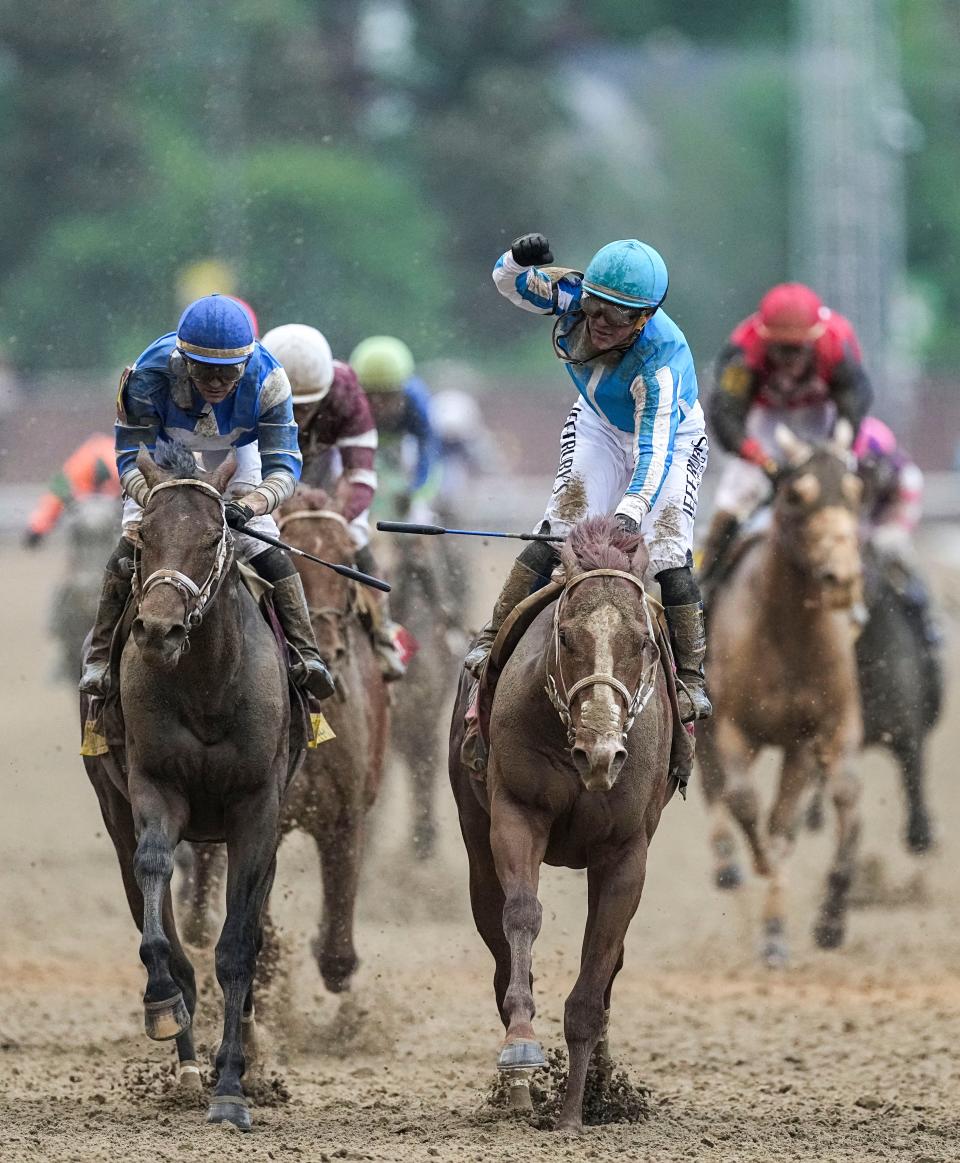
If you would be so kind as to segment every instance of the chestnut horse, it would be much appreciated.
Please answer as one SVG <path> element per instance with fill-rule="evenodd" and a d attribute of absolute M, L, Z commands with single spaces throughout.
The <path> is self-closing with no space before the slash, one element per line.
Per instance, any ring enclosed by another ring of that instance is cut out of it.
<path fill-rule="evenodd" d="M 744 832 L 753 856 L 755 870 L 769 880 L 764 912 L 763 960 L 772 967 L 786 963 L 787 869 L 805 793 L 823 779 L 837 811 L 837 842 L 826 891 L 813 934 L 823 949 L 842 944 L 848 896 L 860 834 L 859 783 L 854 764 L 863 741 L 852 609 L 860 604 L 862 571 L 858 540 L 858 515 L 862 486 L 848 455 L 850 427 L 840 424 L 835 443 L 812 449 L 782 427 L 777 434 L 788 464 L 777 476 L 769 531 L 746 544 L 709 608 L 707 674 L 715 714 L 698 729 L 697 756 L 710 816 L 718 887 L 735 888 L 743 878 L 736 860 L 731 815 Z M 778 789 L 765 828 L 761 823 L 759 801 L 749 770 L 760 749 L 769 746 L 782 748 L 783 758 Z"/>
<path fill-rule="evenodd" d="M 620 530 L 610 518 L 593 518 L 576 525 L 562 551 L 565 586 L 555 606 L 538 615 L 503 668 L 493 700 L 489 728 L 489 758 L 485 782 L 479 780 L 459 762 L 464 719 L 472 683 L 462 678 L 450 734 L 450 775 L 469 861 L 471 902 L 476 926 L 495 959 L 494 991 L 506 1034 L 498 1056 L 498 1069 L 513 1073 L 545 1065 L 544 1054 L 533 1027 L 532 946 L 540 928 L 542 912 L 537 893 L 541 863 L 588 870 L 588 913 L 579 976 L 565 1006 L 565 1034 L 569 1052 L 569 1077 L 558 1126 L 575 1132 L 581 1128 L 584 1087 L 592 1054 L 604 1055 L 612 984 L 623 963 L 624 937 L 642 894 L 649 844 L 676 783 L 670 772 L 673 714 L 670 690 L 653 632 L 650 608 L 641 582 L 648 560 L 641 540 Z"/>

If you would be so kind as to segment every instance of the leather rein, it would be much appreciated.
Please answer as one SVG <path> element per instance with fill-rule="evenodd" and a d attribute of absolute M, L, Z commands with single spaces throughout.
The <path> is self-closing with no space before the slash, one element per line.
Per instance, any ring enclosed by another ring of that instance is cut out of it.
<path fill-rule="evenodd" d="M 608 568 L 601 568 L 577 574 L 566 582 L 554 610 L 551 646 L 554 664 L 552 669 L 548 655 L 545 691 L 567 731 L 568 745 L 573 747 L 576 733 L 571 710 L 573 699 L 584 690 L 599 685 L 609 686 L 622 700 L 627 711 L 621 734 L 621 743 L 626 746 L 627 738 L 637 717 L 643 712 L 656 687 L 657 672 L 660 662 L 660 652 L 656 640 L 646 592 L 641 580 L 629 572 Z M 562 671 L 560 656 L 560 624 L 562 612 L 570 591 L 582 582 L 597 577 L 618 577 L 627 580 L 639 589 L 648 635 L 644 648 L 649 644 L 653 649 L 651 660 L 643 669 L 637 689 L 632 692 L 612 674 L 594 673 L 578 680 L 568 689 Z"/>
<path fill-rule="evenodd" d="M 150 591 L 161 585 L 169 585 L 176 589 L 184 601 L 185 612 L 184 621 L 187 631 L 183 649 L 189 649 L 189 632 L 201 624 L 206 610 L 218 593 L 233 559 L 233 545 L 225 517 L 224 498 L 214 487 L 199 479 L 183 478 L 159 483 L 151 488 L 144 501 L 144 510 L 149 505 L 155 494 L 165 489 L 180 487 L 194 487 L 215 498 L 220 506 L 222 529 L 213 565 L 204 581 L 199 585 L 181 571 L 172 569 L 158 569 L 139 585 L 138 609 Z M 135 577 L 140 577 L 140 548 L 139 540 L 135 550 Z"/>

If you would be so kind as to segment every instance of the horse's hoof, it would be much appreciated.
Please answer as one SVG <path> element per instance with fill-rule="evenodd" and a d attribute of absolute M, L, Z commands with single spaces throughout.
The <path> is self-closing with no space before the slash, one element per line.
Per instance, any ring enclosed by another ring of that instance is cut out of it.
<path fill-rule="evenodd" d="M 508 1097 L 509 1109 L 514 1112 L 527 1113 L 533 1111 L 533 1105 L 530 1092 L 530 1071 L 523 1070 L 511 1072 L 508 1082 L 509 1092 Z"/>
<path fill-rule="evenodd" d="M 772 937 L 765 940 L 762 950 L 762 959 L 766 968 L 775 971 L 786 969 L 789 963 L 789 950 L 786 940 L 782 937 Z"/>
<path fill-rule="evenodd" d="M 170 1040 L 186 1032 L 191 1027 L 191 1019 L 182 995 L 179 991 L 174 997 L 158 1002 L 144 1002 L 144 1019 L 146 1035 L 154 1040 Z"/>
<path fill-rule="evenodd" d="M 503 1046 L 499 1053 L 497 1063 L 498 1070 L 504 1071 L 533 1069 L 546 1067 L 547 1063 L 541 1045 L 538 1040 L 526 1039 L 517 1039 Z"/>
<path fill-rule="evenodd" d="M 231 1123 L 242 1131 L 250 1131 L 252 1124 L 247 1099 L 241 1096 L 216 1096 L 211 1102 L 206 1120 L 208 1124 Z"/>
<path fill-rule="evenodd" d="M 818 796 L 809 803 L 805 816 L 805 823 L 807 830 L 814 832 L 820 831 L 823 827 L 825 820 L 824 808 L 822 798 Z"/>
<path fill-rule="evenodd" d="M 823 949 L 837 949 L 843 944 L 845 932 L 843 921 L 832 919 L 820 919 L 814 927 L 814 938 L 817 946 Z"/>
<path fill-rule="evenodd" d="M 936 843 L 934 833 L 928 821 L 924 820 L 911 821 L 906 834 L 906 844 L 909 851 L 915 855 L 926 854 L 934 848 Z"/>
<path fill-rule="evenodd" d="M 179 1062 L 178 1073 L 178 1088 L 181 1094 L 199 1094 L 202 1089 L 202 1081 L 199 1064 L 195 1061 L 186 1061 Z"/>
<path fill-rule="evenodd" d="M 556 1125 L 555 1129 L 558 1133 L 580 1137 L 583 1133 L 583 1126 L 581 1118 L 572 1117 L 566 1118 L 561 1116 Z"/>
<path fill-rule="evenodd" d="M 715 884 L 718 889 L 726 891 L 734 890 L 742 886 L 744 879 L 742 870 L 739 864 L 732 862 L 717 868 L 715 872 Z"/>

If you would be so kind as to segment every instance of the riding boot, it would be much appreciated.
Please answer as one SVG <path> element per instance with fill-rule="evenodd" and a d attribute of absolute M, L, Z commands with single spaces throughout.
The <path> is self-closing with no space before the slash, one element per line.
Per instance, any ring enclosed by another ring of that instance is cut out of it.
<path fill-rule="evenodd" d="M 117 555 L 113 556 L 106 570 L 99 600 L 94 628 L 79 685 L 80 692 L 90 696 L 104 698 L 108 692 L 110 681 L 110 654 L 114 632 L 129 599 L 132 583 L 131 578 L 115 573 L 111 568 Z"/>
<path fill-rule="evenodd" d="M 698 571 L 701 582 L 708 582 L 725 563 L 728 552 L 740 528 L 740 521 L 735 515 L 726 510 L 718 509 L 714 513 L 701 556 L 700 566 Z"/>
<path fill-rule="evenodd" d="M 706 646 L 704 617 L 702 603 L 664 607 L 676 668 L 677 689 L 681 720 L 685 723 L 710 717 L 713 709 L 705 688 L 705 678 L 703 666 Z"/>
<path fill-rule="evenodd" d="M 475 677 L 479 679 L 498 633 L 505 620 L 517 605 L 548 580 L 518 558 L 513 564 L 494 606 L 491 619 L 482 629 L 464 660 L 464 668 Z"/>
<path fill-rule="evenodd" d="M 400 679 L 406 674 L 407 666 L 397 641 L 402 629 L 391 617 L 388 596 L 384 593 L 369 588 L 368 593 L 369 602 L 370 638 L 377 656 L 384 681 L 389 683 Z M 371 547 L 367 545 L 358 550 L 355 557 L 357 568 L 372 575 L 378 575 L 379 571 Z"/>
<path fill-rule="evenodd" d="M 299 657 L 291 668 L 291 674 L 297 686 L 308 691 L 319 699 L 329 698 L 335 691 L 334 681 L 319 653 L 314 636 L 300 574 L 295 573 L 290 576 L 280 578 L 272 583 L 274 607 L 287 640 Z"/>

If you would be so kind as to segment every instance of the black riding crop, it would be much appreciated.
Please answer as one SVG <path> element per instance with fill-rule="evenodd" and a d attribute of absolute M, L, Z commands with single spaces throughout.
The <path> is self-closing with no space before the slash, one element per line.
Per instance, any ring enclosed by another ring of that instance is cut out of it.
<path fill-rule="evenodd" d="M 391 592 L 391 586 L 388 582 L 348 566 L 333 563 L 329 562 L 268 535 L 245 527 L 239 531 L 244 534 L 330 569 L 343 576 L 359 583 L 382 591 L 387 593 Z"/>
<path fill-rule="evenodd" d="M 388 521 L 378 521 L 376 527 L 379 531 L 386 532 L 422 535 L 441 535 L 445 534 L 492 538 L 514 539 L 559 543 L 566 541 L 566 535 L 559 535 L 532 533 L 511 533 L 492 531 L 453 529 L 434 525 Z"/>

